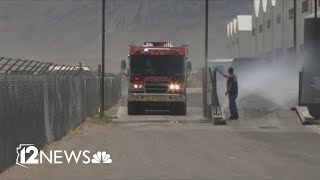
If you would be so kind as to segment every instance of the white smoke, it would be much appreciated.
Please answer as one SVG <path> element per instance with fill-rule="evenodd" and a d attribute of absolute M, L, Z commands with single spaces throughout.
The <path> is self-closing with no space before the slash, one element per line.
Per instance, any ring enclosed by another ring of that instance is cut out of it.
<path fill-rule="evenodd" d="M 298 68 L 290 67 L 286 64 L 282 63 L 251 63 L 246 65 L 238 67 L 234 67 L 234 71 L 238 78 L 239 92 L 237 103 L 240 110 L 272 111 L 279 110 L 288 110 L 293 107 L 297 106 L 298 92 Z M 219 88 L 219 98 L 222 106 L 226 108 L 228 104 L 227 97 L 223 96 L 226 89 L 226 83 L 224 79 L 224 83 L 221 82 L 218 84 Z"/>

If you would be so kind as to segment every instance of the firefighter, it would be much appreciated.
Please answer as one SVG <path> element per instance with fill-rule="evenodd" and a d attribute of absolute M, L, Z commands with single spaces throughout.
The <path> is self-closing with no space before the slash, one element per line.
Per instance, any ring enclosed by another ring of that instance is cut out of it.
<path fill-rule="evenodd" d="M 239 118 L 236 102 L 236 101 L 238 94 L 238 84 L 237 77 L 234 73 L 234 70 L 231 66 L 228 70 L 228 74 L 224 73 L 220 68 L 217 68 L 218 72 L 227 79 L 227 89 L 225 93 L 226 97 L 227 95 L 229 100 L 229 105 L 230 113 L 231 115 L 229 119 L 234 120 Z"/>

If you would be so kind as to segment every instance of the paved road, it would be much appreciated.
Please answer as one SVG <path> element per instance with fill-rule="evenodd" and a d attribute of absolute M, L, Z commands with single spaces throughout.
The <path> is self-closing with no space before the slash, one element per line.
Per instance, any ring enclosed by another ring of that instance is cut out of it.
<path fill-rule="evenodd" d="M 15 166 L 0 175 L 0 180 L 19 180 L 25 179 L 40 180 L 71 179 L 75 180 L 98 179 L 199 179 L 320 179 L 320 129 L 314 126 L 308 127 L 301 126 L 293 114 L 286 111 L 274 112 L 265 116 L 252 112 L 244 112 L 243 118 L 238 121 L 229 121 L 227 126 L 213 126 L 209 124 L 181 124 L 152 122 L 154 123 L 113 123 L 105 125 L 97 125 L 86 123 L 81 132 L 74 136 L 69 136 L 49 146 L 49 149 L 78 150 L 87 149 L 91 151 L 106 150 L 111 154 L 112 164 L 85 165 L 75 164 L 51 165 L 47 164 L 32 166 L 27 169 Z M 193 94 L 196 99 L 201 99 L 199 95 Z M 260 126 L 270 122 L 269 126 Z"/>

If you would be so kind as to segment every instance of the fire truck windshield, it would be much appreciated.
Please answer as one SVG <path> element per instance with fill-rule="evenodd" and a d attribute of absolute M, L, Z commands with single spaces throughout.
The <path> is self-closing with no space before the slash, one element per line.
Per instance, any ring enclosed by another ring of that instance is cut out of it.
<path fill-rule="evenodd" d="M 184 60 L 183 56 L 178 55 L 172 56 L 153 56 L 139 55 L 135 55 L 130 57 L 130 64 L 131 74 L 134 75 L 138 75 L 157 76 L 183 76 L 184 74 Z"/>

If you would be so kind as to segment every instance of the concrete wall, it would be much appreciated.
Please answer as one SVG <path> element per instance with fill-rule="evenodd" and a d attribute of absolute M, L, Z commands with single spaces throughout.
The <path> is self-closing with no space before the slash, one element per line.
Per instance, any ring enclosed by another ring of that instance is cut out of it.
<path fill-rule="evenodd" d="M 284 45 L 284 38 L 283 34 L 284 24 L 285 19 L 284 18 L 284 5 L 284 1 L 280 0 L 278 0 L 276 1 L 276 5 L 277 6 L 273 7 L 273 25 L 274 31 L 273 35 L 274 43 L 273 48 L 274 46 L 274 51 L 278 56 L 280 52 L 282 52 Z"/>
<path fill-rule="evenodd" d="M 230 22 L 227 26 L 226 31 L 226 35 L 227 39 L 226 40 L 227 56 L 228 58 L 245 57 L 250 57 L 252 54 L 252 34 L 251 21 L 251 17 L 247 15 L 243 16 L 238 16 Z M 240 23 L 241 27 L 240 29 L 239 25 Z"/>
<path fill-rule="evenodd" d="M 251 43 L 252 31 L 239 31 L 238 34 L 239 39 L 238 52 L 238 56 L 236 57 L 250 57 L 252 52 L 252 47 Z"/>
<path fill-rule="evenodd" d="M 257 19 L 253 8 L 252 15 L 252 27 L 251 42 L 252 47 L 251 50 L 251 54 L 249 55 L 253 56 L 256 56 L 257 54 L 257 47 L 256 49 L 257 45 L 256 47 L 257 43 L 257 22 L 256 24 Z"/>
<path fill-rule="evenodd" d="M 229 23 L 230 27 L 230 32 L 229 30 L 230 34 L 229 38 L 230 42 L 230 46 L 231 58 L 234 57 L 235 57 L 235 45 L 234 40 L 235 36 L 234 38 L 233 27 L 233 22 L 231 22 Z"/>
<path fill-rule="evenodd" d="M 264 20 L 264 16 L 263 9 L 261 1 L 260 0 L 259 16 L 258 14 L 257 21 L 257 55 L 263 54 L 264 52 L 264 33 L 263 35 L 264 29 L 263 31 L 264 27 L 264 23 L 263 25 Z"/>
<path fill-rule="evenodd" d="M 271 1 L 268 0 L 267 3 L 267 10 L 268 11 L 264 12 L 263 24 L 264 22 L 264 29 L 263 27 L 264 33 L 263 32 L 264 37 L 264 54 L 271 54 L 272 52 L 273 41 L 272 22 L 272 13 L 273 15 Z"/>
<path fill-rule="evenodd" d="M 231 56 L 231 48 L 230 37 L 229 39 L 230 35 L 229 29 L 229 25 L 228 23 L 226 30 L 225 35 L 226 33 L 226 37 L 227 37 L 225 42 L 226 48 L 227 58 L 230 58 Z"/>
<path fill-rule="evenodd" d="M 293 8 L 294 6 L 293 1 L 284 0 L 283 3 L 284 1 L 284 34 L 283 32 L 284 40 L 284 53 L 287 54 L 288 54 L 288 51 L 294 47 L 294 29 L 293 22 L 294 24 L 293 16 L 292 11 L 293 13 Z M 292 17 L 289 17 L 290 16 Z"/>
<path fill-rule="evenodd" d="M 239 53 L 239 36 L 238 27 L 238 23 L 237 19 L 233 19 L 233 26 L 234 40 L 233 38 L 234 42 L 234 57 L 238 57 Z"/>

